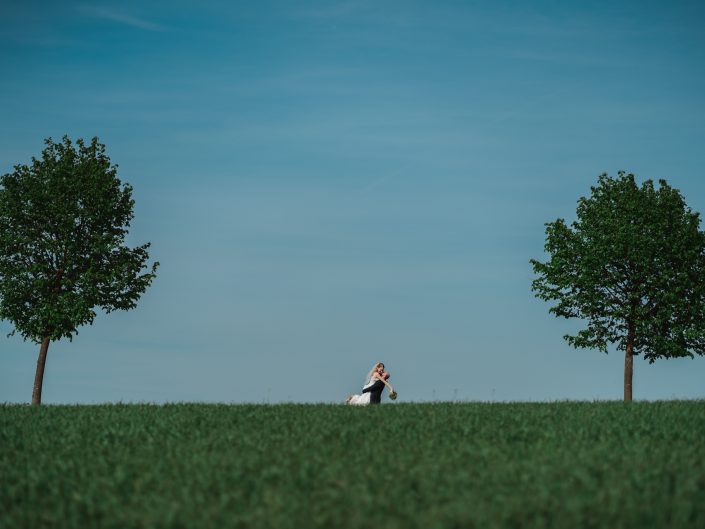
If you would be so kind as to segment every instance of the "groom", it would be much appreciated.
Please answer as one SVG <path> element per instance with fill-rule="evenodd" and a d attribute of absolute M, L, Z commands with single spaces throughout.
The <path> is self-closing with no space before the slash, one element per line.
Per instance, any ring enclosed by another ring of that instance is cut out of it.
<path fill-rule="evenodd" d="M 376 380 L 375 383 L 364 389 L 363 388 L 363 393 L 370 392 L 370 404 L 380 404 L 382 392 L 385 386 L 385 384 L 380 380 Z M 385 380 L 388 380 L 390 376 L 390 372 L 385 371 L 382 375 Z"/>

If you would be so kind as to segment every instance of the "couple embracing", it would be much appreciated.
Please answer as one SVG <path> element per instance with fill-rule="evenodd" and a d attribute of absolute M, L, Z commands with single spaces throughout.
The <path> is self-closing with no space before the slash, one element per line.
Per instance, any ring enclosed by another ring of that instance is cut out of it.
<path fill-rule="evenodd" d="M 382 392 L 386 385 L 389 390 L 389 395 L 392 400 L 396 400 L 396 393 L 391 384 L 387 381 L 390 377 L 390 373 L 386 371 L 383 363 L 380 362 L 375 364 L 367 376 L 360 395 L 349 395 L 345 402 L 346 404 L 357 405 L 380 404 Z"/>

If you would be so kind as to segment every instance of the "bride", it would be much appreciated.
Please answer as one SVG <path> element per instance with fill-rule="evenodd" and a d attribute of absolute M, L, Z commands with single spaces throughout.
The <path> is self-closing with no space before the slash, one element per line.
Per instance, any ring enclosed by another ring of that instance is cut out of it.
<path fill-rule="evenodd" d="M 380 403 L 381 397 L 381 393 L 385 385 L 389 388 L 390 395 L 395 393 L 392 385 L 387 382 L 390 374 L 385 371 L 385 365 L 380 362 L 375 364 L 368 374 L 362 389 L 362 393 L 348 396 L 345 403 L 352 405 L 359 405 L 376 404 Z"/>

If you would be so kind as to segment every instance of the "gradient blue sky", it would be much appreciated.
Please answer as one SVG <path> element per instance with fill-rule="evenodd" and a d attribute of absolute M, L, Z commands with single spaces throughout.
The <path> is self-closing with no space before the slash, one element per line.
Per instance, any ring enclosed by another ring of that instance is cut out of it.
<path fill-rule="evenodd" d="M 73 340 L 51 345 L 43 390 L 45 403 L 125 401 L 336 402 L 356 390 L 373 361 L 385 361 L 402 400 L 513 400 L 618 399 L 622 397 L 623 356 L 570 348 L 560 337 L 580 325 L 548 315 L 548 305 L 532 297 L 529 258 L 543 256 L 544 222 L 574 216 L 576 202 L 603 172 L 632 171 L 640 178 L 664 178 L 681 190 L 692 209 L 705 213 L 705 5 L 701 2 L 401 2 L 379 1 L 307 2 L 115 2 L 3 2 L 0 8 L 0 173 L 41 153 L 43 137 L 100 137 L 123 179 L 135 186 L 136 213 L 130 243 L 153 242 L 153 256 L 162 263 L 158 278 L 134 311 L 101 316 Z M 705 358 L 635 363 L 635 399 L 705 398 Z M 17 337 L 4 338 L 11 325 L 0 321 L 0 402 L 29 402 L 38 347 Z"/>

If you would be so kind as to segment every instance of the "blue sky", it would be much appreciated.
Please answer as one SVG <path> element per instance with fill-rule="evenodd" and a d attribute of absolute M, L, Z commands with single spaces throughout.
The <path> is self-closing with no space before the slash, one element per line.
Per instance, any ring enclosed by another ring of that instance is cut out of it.
<path fill-rule="evenodd" d="M 151 241 L 153 257 L 162 263 L 157 280 L 134 311 L 101 316 L 72 341 L 51 344 L 44 385 L 44 403 L 207 401 L 234 402 L 334 402 L 357 390 L 372 362 L 385 361 L 402 400 L 515 400 L 618 399 L 622 397 L 623 356 L 570 348 L 560 337 L 580 325 L 548 315 L 548 305 L 532 297 L 529 259 L 543 257 L 544 222 L 574 216 L 576 202 L 603 172 L 631 171 L 641 178 L 664 178 L 681 190 L 691 208 L 705 213 L 705 31 L 705 9 L 701 2 L 215 2 L 88 3 L 4 2 L 0 8 L 0 173 L 41 153 L 43 137 L 100 137 L 124 181 L 133 184 L 136 208 L 130 244 Z M 635 363 L 635 399 L 705 398 L 705 358 Z M 0 340 L 0 402 L 29 402 L 38 348 L 15 337 Z M 2 337 L 12 329 L 8 322 L 0 322 Z"/>

